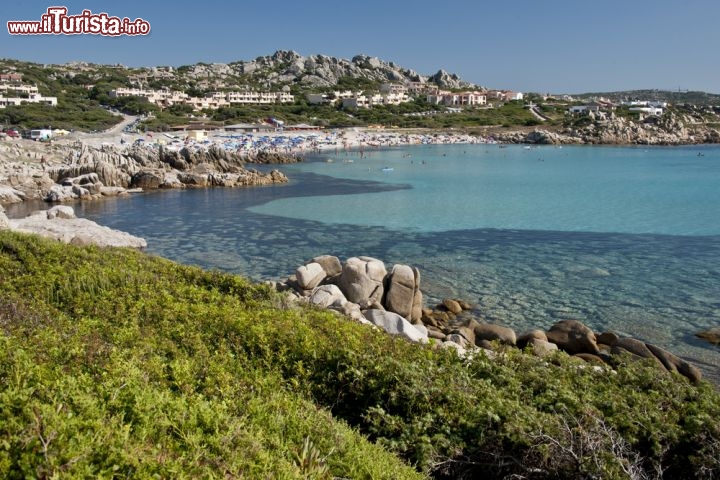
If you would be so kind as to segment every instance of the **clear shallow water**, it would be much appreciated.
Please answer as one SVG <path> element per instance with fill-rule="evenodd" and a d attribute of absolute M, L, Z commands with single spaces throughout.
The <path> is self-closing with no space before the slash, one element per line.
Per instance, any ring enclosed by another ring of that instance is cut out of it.
<path fill-rule="evenodd" d="M 393 183 L 413 187 L 408 189 L 369 194 L 278 200 L 250 209 L 254 212 L 333 223 L 350 223 L 426 232 L 480 228 L 700 235 L 720 235 L 720 152 L 716 149 L 679 148 L 675 149 L 552 147 L 525 148 L 520 146 L 430 145 L 412 148 L 370 152 L 361 159 L 356 155 L 332 155 L 333 163 L 315 162 L 288 167 L 289 174 L 299 171 L 357 180 Z"/>
<path fill-rule="evenodd" d="M 309 258 L 324 253 L 341 256 L 371 255 L 392 263 L 408 263 L 419 267 L 428 303 L 450 295 L 476 303 L 479 316 L 517 329 L 546 328 L 562 318 L 581 319 L 597 331 L 612 330 L 658 344 L 697 363 L 706 375 L 720 381 L 720 349 L 696 339 L 693 334 L 720 323 L 720 148 L 540 148 L 469 146 L 428 146 L 369 152 L 361 159 L 356 153 L 331 155 L 335 163 L 310 162 L 283 169 L 294 179 L 290 185 L 257 188 L 168 191 L 76 205 L 77 214 L 148 239 L 149 251 L 178 261 L 242 274 L 258 280 L 284 277 Z M 394 172 L 379 170 L 388 164 Z"/>

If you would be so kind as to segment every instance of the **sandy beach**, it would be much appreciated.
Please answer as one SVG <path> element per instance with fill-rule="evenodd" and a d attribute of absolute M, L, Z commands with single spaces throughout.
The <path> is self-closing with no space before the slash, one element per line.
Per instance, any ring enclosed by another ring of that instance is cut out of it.
<path fill-rule="evenodd" d="M 124 128 L 136 121 L 136 117 L 126 116 L 123 121 L 108 131 L 93 134 L 83 133 L 73 134 L 56 140 L 61 143 L 75 142 L 79 141 L 90 146 L 143 144 L 149 146 L 162 146 L 169 149 L 194 148 L 208 148 L 213 145 L 228 150 L 250 155 L 263 151 L 276 153 L 299 154 L 315 151 L 380 147 L 420 144 L 495 143 L 492 138 L 458 133 L 450 133 L 433 131 L 367 128 L 358 128 L 288 131 L 280 129 L 273 132 L 251 133 L 243 133 L 220 130 L 209 131 L 207 138 L 201 141 L 190 139 L 186 131 L 166 132 L 126 133 Z"/>

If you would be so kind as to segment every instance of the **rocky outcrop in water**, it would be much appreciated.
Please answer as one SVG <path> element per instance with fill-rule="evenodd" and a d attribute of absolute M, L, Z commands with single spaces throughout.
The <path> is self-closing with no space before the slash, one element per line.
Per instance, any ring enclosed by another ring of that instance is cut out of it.
<path fill-rule="evenodd" d="M 559 351 L 600 368 L 614 368 L 626 361 L 644 360 L 651 362 L 664 371 L 677 373 L 694 382 L 701 381 L 702 375 L 697 367 L 658 346 L 608 332 L 597 334 L 590 328 L 577 320 L 561 320 L 546 330 L 533 330 L 517 335 L 513 329 L 484 321 L 481 313 L 471 305 L 461 300 L 446 298 L 433 309 L 423 308 L 420 287 L 420 273 L 417 268 L 399 264 L 393 266 L 389 273 L 383 261 L 370 257 L 352 257 L 343 263 L 337 257 L 325 255 L 312 259 L 297 269 L 296 273 L 283 282 L 273 282 L 273 286 L 280 292 L 286 292 L 293 301 L 302 301 L 323 308 L 328 308 L 362 323 L 370 323 L 393 335 L 399 336 L 413 342 L 426 343 L 431 339 L 444 348 L 451 348 L 461 355 L 467 355 L 478 349 L 483 349 L 490 357 L 505 348 L 519 348 L 538 357 L 547 357 Z"/>
<path fill-rule="evenodd" d="M 245 168 L 245 158 L 238 154 L 215 146 L 207 148 L 185 148 L 174 150 L 153 146 L 139 146 L 121 147 L 108 145 L 97 148 L 80 143 L 72 145 L 54 146 L 53 158 L 62 158 L 63 164 L 50 166 L 42 162 L 6 163 L 0 165 L 0 180 L 7 185 L 0 185 L 0 203 L 11 203 L 31 199 L 43 199 L 49 202 L 62 202 L 80 199 L 91 199 L 127 194 L 131 189 L 192 188 L 216 186 L 232 187 L 266 185 L 287 182 L 287 176 L 276 170 L 265 173 Z M 280 163 L 281 155 L 277 154 L 275 159 Z"/>
<path fill-rule="evenodd" d="M 265 151 L 260 151 L 255 154 L 249 155 L 245 159 L 247 163 L 268 164 L 289 164 L 303 162 L 303 157 L 296 155 Z"/>

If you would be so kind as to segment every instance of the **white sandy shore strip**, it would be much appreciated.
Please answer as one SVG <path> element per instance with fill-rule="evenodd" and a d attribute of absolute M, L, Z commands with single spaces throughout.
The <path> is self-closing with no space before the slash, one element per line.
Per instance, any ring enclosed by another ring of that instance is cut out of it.
<path fill-rule="evenodd" d="M 239 133 L 219 131 L 211 132 L 207 140 L 197 141 L 187 138 L 185 132 L 152 132 L 145 134 L 135 134 L 123 133 L 116 130 L 95 134 L 84 134 L 74 139 L 91 146 L 143 144 L 156 147 L 161 145 L 166 149 L 177 150 L 186 147 L 193 149 L 209 148 L 214 146 L 242 154 L 252 155 L 262 151 L 291 154 L 301 154 L 316 151 L 343 149 L 356 149 L 423 144 L 457 144 L 496 143 L 492 138 L 482 137 L 464 134 L 434 132 L 423 133 L 386 130 L 377 130 L 354 128 L 316 131 L 283 131 L 263 133 Z"/>

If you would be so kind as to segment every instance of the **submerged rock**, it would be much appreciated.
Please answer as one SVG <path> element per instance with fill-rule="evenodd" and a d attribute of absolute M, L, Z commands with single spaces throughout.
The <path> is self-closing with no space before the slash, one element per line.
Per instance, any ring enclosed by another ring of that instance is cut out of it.
<path fill-rule="evenodd" d="M 453 299 L 451 299 L 445 298 L 447 299 L 443 299 L 442 304 L 448 311 L 454 314 L 458 314 L 462 312 L 462 308 L 459 302 Z"/>
<path fill-rule="evenodd" d="M 715 345 L 720 345 L 720 327 L 714 327 L 704 331 L 700 332 L 696 334 L 696 336 L 705 340 Z"/>

